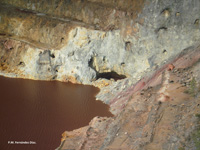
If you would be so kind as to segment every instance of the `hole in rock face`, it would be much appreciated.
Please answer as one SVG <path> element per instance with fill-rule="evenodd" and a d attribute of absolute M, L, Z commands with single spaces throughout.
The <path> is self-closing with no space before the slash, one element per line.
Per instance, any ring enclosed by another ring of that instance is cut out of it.
<path fill-rule="evenodd" d="M 164 54 L 167 53 L 167 50 L 164 49 L 163 52 Z"/>
<path fill-rule="evenodd" d="M 4 33 L 0 33 L 0 36 L 6 36 L 6 34 Z"/>
<path fill-rule="evenodd" d="M 55 58 L 55 56 L 53 53 L 51 54 L 50 55 L 51 58 Z"/>
<path fill-rule="evenodd" d="M 157 33 L 161 31 L 167 31 L 167 27 L 161 27 L 156 30 L 154 31 Z"/>
<path fill-rule="evenodd" d="M 113 71 L 112 72 L 98 73 L 97 75 L 97 79 L 102 78 L 109 79 L 107 80 L 114 79 L 116 81 L 121 79 L 125 79 L 127 77 L 124 75 L 120 75 Z"/>
<path fill-rule="evenodd" d="M 199 25 L 199 19 L 196 19 L 194 23 L 195 25 Z"/>
<path fill-rule="evenodd" d="M 171 10 L 170 8 L 164 8 L 166 9 L 162 10 L 161 14 L 165 16 L 167 18 L 170 16 Z"/>
<path fill-rule="evenodd" d="M 62 36 L 61 40 L 61 44 L 64 40 L 64 39 Z"/>
<path fill-rule="evenodd" d="M 131 42 L 129 41 L 127 42 L 125 42 L 125 49 L 126 51 L 130 51 L 132 46 Z"/>
<path fill-rule="evenodd" d="M 18 65 L 26 66 L 25 65 L 25 63 L 21 61 L 20 61 Z"/>
<path fill-rule="evenodd" d="M 16 79 L 1 77 L 0 75 L 0 93 L 1 97 L 0 114 L 0 121 L 1 119 L 0 128 L 0 149 L 5 150 L 9 150 L 13 149 L 18 150 L 49 150 L 56 149 L 60 144 L 61 135 L 65 131 L 69 131 L 88 125 L 91 120 L 96 116 L 104 116 L 111 117 L 112 115 L 109 111 L 108 105 L 104 104 L 100 101 L 95 101 L 95 96 L 99 91 L 99 89 L 92 86 L 78 85 L 53 81 L 37 81 L 21 79 Z M 26 142 L 32 141 L 37 143 L 35 144 L 8 144 L 8 141 L 28 141 Z"/>
<path fill-rule="evenodd" d="M 107 80 L 114 79 L 116 81 L 121 79 L 125 79 L 126 77 L 125 75 L 121 75 L 114 71 L 108 72 L 99 73 L 97 70 L 95 65 L 94 64 L 94 59 L 93 57 L 89 60 L 88 65 L 93 69 L 94 69 L 97 75 L 96 76 L 96 80 L 98 80 L 100 78 L 109 79 Z M 121 66 L 123 66 L 124 68 L 125 64 L 124 61 L 123 63 L 122 61 Z M 105 61 L 106 61 L 106 57 L 104 56 L 102 60 Z"/>

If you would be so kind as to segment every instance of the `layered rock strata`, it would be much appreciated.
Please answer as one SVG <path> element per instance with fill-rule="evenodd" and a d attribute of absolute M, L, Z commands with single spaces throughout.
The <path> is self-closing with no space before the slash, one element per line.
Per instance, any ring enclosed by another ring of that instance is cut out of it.
<path fill-rule="evenodd" d="M 130 0 L 125 1 L 119 0 L 42 0 L 31 0 L 27 1 L 23 0 L 1 0 L 0 5 L 0 74 L 6 76 L 13 77 L 26 78 L 38 80 L 59 80 L 59 81 L 93 85 L 102 88 L 96 98 L 110 105 L 112 113 L 116 115 L 114 118 L 96 118 L 91 121 L 90 125 L 81 129 L 71 132 L 66 132 L 63 137 L 63 141 L 60 148 L 77 149 L 123 149 L 153 149 L 157 146 L 161 149 L 177 149 L 187 143 L 186 148 L 194 147 L 194 140 L 191 145 L 184 141 L 196 127 L 194 114 L 199 113 L 197 107 L 199 100 L 186 95 L 176 95 L 168 89 L 178 88 L 175 91 L 182 94 L 188 88 L 179 86 L 187 81 L 184 81 L 178 84 L 182 77 L 176 72 L 187 73 L 184 69 L 173 73 L 173 69 L 186 68 L 193 66 L 192 72 L 198 73 L 197 67 L 192 64 L 198 61 L 199 57 L 200 23 L 199 25 L 200 13 L 200 1 L 196 0 L 187 1 L 143 0 L 142 1 Z M 174 132 L 175 126 L 181 126 L 178 131 L 188 129 L 187 134 Z M 179 122 L 175 121 L 179 117 L 184 116 Z M 177 82 L 177 84 L 171 84 L 172 79 Z M 177 97 L 178 101 L 173 101 L 173 96 Z M 159 139 L 160 135 L 160 131 L 165 135 Z M 171 110 L 175 115 L 167 114 Z M 170 120 L 165 123 L 165 117 Z M 192 99 L 188 102 L 185 98 Z M 78 141 L 80 144 L 73 144 Z M 162 129 L 167 127 L 167 131 Z M 122 80 L 114 81 L 118 79 L 124 79 Z M 184 114 L 184 111 L 190 113 Z M 193 122 L 189 125 L 187 122 Z"/>
<path fill-rule="evenodd" d="M 193 45 L 197 44 L 200 38 L 199 21 L 200 4 L 198 0 L 194 0 L 189 3 L 185 1 L 174 2 L 158 1 L 143 1 L 139 2 L 133 1 L 128 1 L 125 3 L 119 0 L 114 3 L 114 1 L 65 1 L 61 0 L 55 1 L 22 1 L 24 0 L 17 1 L 13 0 L 9 1 L 1 0 L 0 23 L 0 31 L 1 41 L 12 40 L 26 44 L 31 47 L 23 50 L 24 52 L 29 51 L 24 58 L 29 57 L 29 61 L 24 63 L 24 67 L 20 66 L 17 70 L 22 70 L 23 74 L 15 72 L 15 76 L 36 79 L 44 79 L 48 80 L 55 79 L 63 81 L 71 81 L 76 83 L 91 84 L 95 80 L 101 78 L 102 73 L 113 73 L 127 77 L 131 77 L 135 80 L 139 79 L 149 71 L 159 66 L 173 56 L 179 53 L 183 49 Z M 5 55 L 4 50 L 5 48 L 2 42 L 1 55 Z M 13 53 L 19 53 L 13 44 Z M 17 66 L 8 65 L 13 63 L 7 61 L 7 65 L 11 68 Z M 39 63 L 45 58 L 46 63 Z M 114 26 L 111 28 L 103 29 L 108 26 Z M 98 19 L 100 23 L 94 22 Z M 3 57 L 14 57 L 12 55 Z M 95 27 L 99 24 L 100 27 Z M 29 62 L 32 62 L 30 67 Z M 27 60 L 20 60 L 22 62 Z"/>
<path fill-rule="evenodd" d="M 200 112 L 200 101 L 199 97 L 200 91 L 200 64 L 198 60 L 200 59 L 200 47 L 193 47 L 195 48 L 185 50 L 172 61 L 160 68 L 160 69 L 144 78 L 135 84 L 129 85 L 128 79 L 120 81 L 114 86 L 109 86 L 109 92 L 103 92 L 103 89 L 99 95 L 99 96 L 104 97 L 110 106 L 111 112 L 116 116 L 112 118 L 95 117 L 88 126 L 72 131 L 67 131 L 63 133 L 61 145 L 58 149 L 77 149 L 85 150 L 89 149 L 96 150 L 102 149 L 103 150 L 150 150 L 161 149 L 165 150 L 168 149 L 172 150 L 177 149 L 194 150 L 199 148 L 199 127 L 200 120 L 199 116 Z M 112 92 L 116 89 L 122 89 L 117 92 L 113 96 Z M 175 67 L 171 70 L 171 64 Z"/>

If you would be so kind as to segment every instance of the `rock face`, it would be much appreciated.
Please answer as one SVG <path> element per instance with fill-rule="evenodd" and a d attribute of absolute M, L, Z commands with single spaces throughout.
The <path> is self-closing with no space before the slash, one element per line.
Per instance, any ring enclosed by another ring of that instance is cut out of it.
<path fill-rule="evenodd" d="M 130 116 L 134 118 L 144 118 L 133 126 L 143 125 L 145 132 L 138 128 L 131 131 L 131 140 L 127 143 L 126 141 L 129 134 L 125 134 L 123 139 L 127 145 L 121 144 L 122 149 L 139 149 L 141 144 L 144 148 L 147 143 L 155 142 L 150 135 L 156 135 L 153 127 L 157 127 L 156 118 L 160 113 L 151 109 L 160 109 L 161 106 L 152 98 L 145 102 L 145 97 L 139 96 L 144 102 L 139 105 L 137 101 L 132 104 L 131 97 L 141 89 L 160 84 L 164 87 L 159 90 L 155 90 L 159 96 L 158 101 L 163 102 L 169 99 L 170 94 L 167 90 L 171 73 L 164 71 L 169 63 L 173 63 L 169 70 L 182 64 L 186 69 L 194 61 L 184 61 L 188 57 L 192 60 L 198 61 L 199 57 L 198 48 L 200 37 L 200 0 L 194 0 L 169 1 L 161 0 L 125 0 L 45 0 L 41 1 L 33 0 L 1 0 L 0 5 L 0 74 L 4 76 L 26 78 L 40 80 L 59 80 L 59 81 L 93 85 L 101 88 L 100 92 L 97 96 L 98 99 L 103 101 L 111 106 L 111 112 L 116 115 L 125 111 L 117 118 L 107 120 L 117 127 L 112 130 L 107 125 L 105 130 L 91 131 L 85 127 L 83 131 L 94 132 L 98 132 L 101 136 L 102 141 L 98 144 L 97 149 L 116 149 L 117 143 L 110 142 L 115 139 L 114 134 L 118 132 L 122 124 L 117 125 L 115 123 L 126 121 Z M 82 144 L 81 149 L 88 149 L 87 144 Z M 149 126 L 145 126 L 145 122 L 153 123 Z M 155 118 L 150 120 L 149 112 Z M 87 137 L 85 133 L 80 132 L 81 136 Z M 116 82 L 112 79 L 123 79 Z M 181 52 L 187 48 L 191 49 L 187 51 Z M 132 128 L 128 124 L 126 129 Z M 149 145 L 149 149 L 156 145 Z M 139 112 L 138 115 L 132 112 Z M 151 96 L 151 91 L 147 91 Z M 142 141 L 138 139 L 144 137 Z M 131 147 L 131 142 L 135 143 Z M 158 144 L 159 147 L 166 148 Z M 107 136 L 112 133 L 113 136 Z M 104 144 L 102 142 L 105 137 Z"/>
<path fill-rule="evenodd" d="M 196 61 L 200 60 L 200 46 L 193 49 L 186 50 L 169 63 L 163 66 L 151 75 L 143 78 L 142 80 L 135 84 L 129 85 L 128 79 L 119 81 L 117 85 L 110 85 L 109 92 L 103 92 L 103 89 L 99 95 L 99 96 L 104 97 L 111 108 L 110 109 L 113 114 L 116 116 L 112 118 L 101 118 L 97 117 L 92 120 L 88 126 L 72 131 L 64 131 L 61 146 L 57 149 L 77 149 L 86 150 L 90 149 L 95 150 L 122 150 L 126 149 L 139 150 L 153 150 L 157 149 L 170 150 L 178 149 L 193 150 L 199 149 L 199 140 L 200 136 L 199 131 L 200 115 L 200 101 L 199 97 L 200 91 L 200 80 L 199 76 L 200 70 L 200 63 Z M 114 88 L 123 89 L 112 97 L 112 92 L 116 89 Z M 170 70 L 172 64 L 174 65 L 174 69 Z"/>
<path fill-rule="evenodd" d="M 82 1 L 77 0 L 73 1 L 54 0 L 46 2 L 47 1 L 2 0 L 0 12 L 0 35 L 3 41 L 8 39 L 25 43 L 29 46 L 23 52 L 31 51 L 22 57 L 29 57 L 28 61 L 32 62 L 30 67 L 28 62 L 24 62 L 24 67 L 17 68 L 24 73 L 14 73 L 19 77 L 24 77 L 36 79 L 55 79 L 63 81 L 70 81 L 78 83 L 89 84 L 93 81 L 101 77 L 101 73 L 115 72 L 116 74 L 139 79 L 148 71 L 154 69 L 164 63 L 170 58 L 179 53 L 183 49 L 191 46 L 197 44 L 200 38 L 199 22 L 200 14 L 200 1 L 194 0 L 189 3 L 186 1 L 168 2 L 164 1 L 142 1 L 138 2 L 130 0 L 125 3 L 120 0 L 115 2 L 111 0 L 107 1 L 100 0 Z M 44 56 L 49 62 L 45 64 L 40 62 L 40 58 L 45 51 L 50 51 Z M 13 46 L 12 52 L 18 54 L 17 48 Z M 2 56 L 4 54 L 2 47 Z M 48 72 L 44 74 L 48 68 Z M 20 60 L 22 62 L 27 60 Z"/>

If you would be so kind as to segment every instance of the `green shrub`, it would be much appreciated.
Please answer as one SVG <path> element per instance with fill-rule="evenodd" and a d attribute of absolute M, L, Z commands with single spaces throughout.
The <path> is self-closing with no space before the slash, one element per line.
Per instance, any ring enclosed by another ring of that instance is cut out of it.
<path fill-rule="evenodd" d="M 184 92 L 191 95 L 191 96 L 195 97 L 197 95 L 199 87 L 198 89 L 197 84 L 195 77 L 194 79 L 193 77 L 191 81 L 190 81 L 188 89 L 185 91 Z"/>

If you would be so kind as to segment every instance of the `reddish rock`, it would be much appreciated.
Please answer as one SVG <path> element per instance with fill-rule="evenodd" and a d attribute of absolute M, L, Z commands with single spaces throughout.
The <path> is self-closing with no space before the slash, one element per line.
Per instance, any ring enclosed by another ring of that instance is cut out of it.
<path fill-rule="evenodd" d="M 187 137 L 194 132 L 194 126 L 196 119 L 191 116 L 200 111 L 197 104 L 200 103 L 199 99 L 193 97 L 183 92 L 187 89 L 175 81 L 179 81 L 181 77 L 178 72 L 166 71 L 172 62 L 176 68 L 186 68 L 190 66 L 190 70 L 187 72 L 193 72 L 198 71 L 193 69 L 192 65 L 200 59 L 200 53 L 199 48 L 197 48 L 181 55 L 171 62 L 165 65 L 149 77 L 147 76 L 137 83 L 131 86 L 124 91 L 120 92 L 114 99 L 110 100 L 111 111 L 113 110 L 115 114 L 115 117 L 109 119 L 99 118 L 94 118 L 91 122 L 89 126 L 73 131 L 67 133 L 66 135 L 74 135 L 66 138 L 66 140 L 62 142 L 60 149 L 77 149 L 86 150 L 90 149 L 95 150 L 100 149 L 111 150 L 130 149 L 137 150 L 146 149 L 150 150 L 161 149 L 176 149 L 176 147 L 182 147 L 182 143 L 186 143 L 186 146 L 190 144 L 185 137 Z M 157 96 L 163 97 L 161 103 L 158 103 Z M 192 58 L 194 55 L 195 57 L 191 63 L 191 59 L 182 59 L 185 58 Z M 168 84 L 166 82 L 172 80 L 176 82 Z M 188 80 L 186 76 L 183 80 Z M 164 88 L 164 93 L 160 92 Z M 173 143 L 175 139 L 177 143 Z M 189 107 L 185 107 L 186 104 Z M 182 72 L 184 75 L 184 70 Z M 182 118 L 181 120 L 178 116 Z M 199 67 L 200 63 L 198 63 Z"/>

